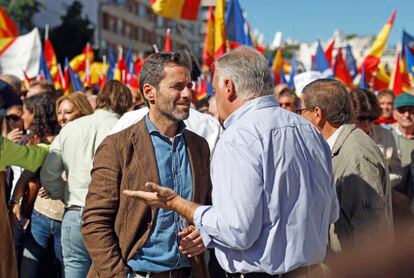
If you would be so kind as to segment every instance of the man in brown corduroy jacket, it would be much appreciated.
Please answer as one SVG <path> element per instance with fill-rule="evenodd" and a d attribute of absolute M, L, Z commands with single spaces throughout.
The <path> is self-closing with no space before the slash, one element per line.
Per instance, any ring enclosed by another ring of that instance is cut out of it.
<path fill-rule="evenodd" d="M 176 213 L 161 209 L 152 209 L 142 201 L 128 198 L 120 193 L 124 190 L 145 190 L 144 184 L 149 181 L 169 187 L 180 193 L 185 198 L 204 204 L 210 202 L 211 184 L 209 173 L 209 148 L 207 142 L 199 136 L 185 129 L 183 121 L 188 118 L 191 98 L 191 64 L 187 52 L 178 51 L 167 53 L 163 52 L 151 55 L 143 65 L 140 75 L 140 88 L 149 107 L 149 113 L 138 123 L 122 131 L 107 137 L 97 150 L 92 171 L 92 179 L 89 189 L 83 214 L 82 232 L 85 245 L 92 259 L 92 263 L 88 277 L 175 277 L 179 278 L 190 277 L 208 277 L 203 257 L 204 247 L 198 234 L 191 224 L 187 223 Z M 190 242 L 199 255 L 189 258 L 180 251 L 180 236 L 189 234 L 194 238 L 194 242 Z"/>

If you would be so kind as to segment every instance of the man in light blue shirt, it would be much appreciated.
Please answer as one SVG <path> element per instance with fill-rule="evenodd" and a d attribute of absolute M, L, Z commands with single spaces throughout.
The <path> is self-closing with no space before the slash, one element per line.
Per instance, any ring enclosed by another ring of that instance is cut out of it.
<path fill-rule="evenodd" d="M 152 206 L 172 209 L 194 222 L 205 246 L 215 248 L 218 261 L 230 277 L 271 277 L 275 275 L 288 273 L 290 277 L 304 277 L 321 274 L 317 264 L 324 259 L 327 245 L 329 224 L 334 223 L 338 216 L 338 204 L 333 179 L 330 149 L 319 132 L 308 122 L 295 114 L 282 109 L 272 95 L 273 81 L 265 58 L 259 52 L 247 47 L 240 47 L 217 60 L 213 84 L 219 114 L 225 129 L 217 145 L 211 164 L 211 177 L 213 185 L 212 206 L 201 206 L 183 199 L 171 190 L 148 182 L 147 187 L 154 192 L 124 191 L 125 194 L 143 199 Z M 194 234 L 183 239 L 182 247 L 188 255 L 197 254 L 198 239 Z"/>

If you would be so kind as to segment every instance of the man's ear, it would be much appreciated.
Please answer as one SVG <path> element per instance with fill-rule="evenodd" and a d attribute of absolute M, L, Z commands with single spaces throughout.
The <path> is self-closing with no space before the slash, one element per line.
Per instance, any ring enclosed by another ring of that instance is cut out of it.
<path fill-rule="evenodd" d="M 315 117 L 315 121 L 316 123 L 319 127 L 323 128 L 326 122 L 326 118 L 325 120 L 323 112 L 319 107 L 315 107 L 314 109 Z"/>
<path fill-rule="evenodd" d="M 146 83 L 143 87 L 143 93 L 144 97 L 148 100 L 149 103 L 153 104 L 155 101 L 156 94 L 156 90 L 155 87 L 150 84 Z"/>
<path fill-rule="evenodd" d="M 234 83 L 230 80 L 226 79 L 228 80 L 224 80 L 224 86 L 226 89 L 227 99 L 229 102 L 233 102 L 237 97 L 235 90 L 235 88 Z"/>

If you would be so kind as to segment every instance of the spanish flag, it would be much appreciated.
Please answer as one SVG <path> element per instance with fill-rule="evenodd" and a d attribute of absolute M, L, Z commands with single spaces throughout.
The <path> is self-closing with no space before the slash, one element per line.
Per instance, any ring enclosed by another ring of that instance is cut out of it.
<path fill-rule="evenodd" d="M 151 7 L 154 13 L 161 16 L 168 18 L 179 19 L 183 19 L 195 21 L 197 18 L 200 4 L 200 0 L 150 0 Z"/>
<path fill-rule="evenodd" d="M 206 66 L 210 68 L 214 61 L 215 48 L 214 39 L 215 34 L 214 29 L 215 22 L 213 9 L 210 5 L 209 10 L 209 14 L 206 31 L 205 36 L 203 53 L 202 54 L 203 58 L 203 62 Z"/>
<path fill-rule="evenodd" d="M 371 80 L 375 75 L 377 71 L 381 70 L 381 72 L 378 72 L 377 75 L 380 79 L 378 80 L 374 80 L 374 89 L 380 89 L 380 87 L 388 88 L 388 83 L 384 84 L 386 81 L 387 77 L 386 71 L 379 69 L 380 61 L 382 55 L 385 49 L 386 44 L 394 22 L 396 14 L 396 10 L 394 10 L 390 18 L 387 23 L 383 26 L 372 46 L 369 53 L 365 58 L 362 64 L 364 66 L 366 73 L 367 80 Z M 375 87 L 376 83 L 379 87 Z"/>
<path fill-rule="evenodd" d="M 0 5 L 0 38 L 13 37 L 17 37 L 19 34 L 18 30 L 15 23 L 12 21 L 8 15 Z"/>
<path fill-rule="evenodd" d="M 52 77 L 55 77 L 58 72 L 57 64 L 57 60 L 56 56 L 55 51 L 51 42 L 49 39 L 50 38 L 46 38 L 44 42 L 44 46 L 43 51 L 46 62 L 49 69 Z"/>
<path fill-rule="evenodd" d="M 274 80 L 276 85 L 281 83 L 281 76 L 284 75 L 282 68 L 282 62 L 283 64 L 282 55 L 282 48 L 279 47 L 276 52 L 274 58 L 272 66 L 272 69 L 274 73 Z"/>
<path fill-rule="evenodd" d="M 221 56 L 226 53 L 227 47 L 226 43 L 227 37 L 226 39 L 225 17 L 225 5 L 224 0 L 217 0 L 216 3 L 215 12 L 215 16 L 214 35 L 215 33 L 214 45 L 215 59 L 217 59 Z"/>

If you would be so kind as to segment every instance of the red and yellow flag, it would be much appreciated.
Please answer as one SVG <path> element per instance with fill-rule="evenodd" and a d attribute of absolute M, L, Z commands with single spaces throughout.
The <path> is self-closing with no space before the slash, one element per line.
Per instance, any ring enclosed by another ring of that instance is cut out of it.
<path fill-rule="evenodd" d="M 332 39 L 330 43 L 327 47 L 324 52 L 329 64 L 329 66 L 332 66 L 332 55 L 334 48 L 335 43 L 335 39 Z"/>
<path fill-rule="evenodd" d="M 396 10 L 394 10 L 390 18 L 380 31 L 371 47 L 369 54 L 367 55 L 362 63 L 365 69 L 367 79 L 370 80 L 374 79 L 373 84 L 375 89 L 387 88 L 389 84 L 384 82 L 389 82 L 389 77 L 384 67 L 380 65 L 380 60 L 383 53 L 390 33 L 396 16 Z"/>
<path fill-rule="evenodd" d="M 226 43 L 226 38 L 225 17 L 225 5 L 224 0 L 217 0 L 216 2 L 215 13 L 214 36 L 214 45 L 215 59 L 217 59 L 221 56 L 226 53 L 227 48 Z"/>
<path fill-rule="evenodd" d="M 15 23 L 12 21 L 8 15 L 0 5 L 0 38 L 13 37 L 17 37 L 19 34 L 18 30 Z"/>
<path fill-rule="evenodd" d="M 45 59 L 51 75 L 53 77 L 55 77 L 58 72 L 57 64 L 57 60 L 56 56 L 55 51 L 51 42 L 47 37 L 44 42 L 44 46 L 43 50 Z"/>
<path fill-rule="evenodd" d="M 200 0 L 150 0 L 151 7 L 154 13 L 167 18 L 192 20 L 196 21 L 200 4 Z"/>
<path fill-rule="evenodd" d="M 209 14 L 206 31 L 205 36 L 203 53 L 202 54 L 203 58 L 203 62 L 206 66 L 210 68 L 214 61 L 215 47 L 214 41 L 215 35 L 214 28 L 215 23 L 214 14 L 212 6 L 210 6 L 209 9 Z"/>
<path fill-rule="evenodd" d="M 279 84 L 280 82 L 281 74 L 285 74 L 282 72 L 282 65 L 283 61 L 282 56 L 282 49 L 283 48 L 279 47 L 276 52 L 274 58 L 272 66 L 272 69 L 274 73 L 274 76 L 275 84 Z"/>

